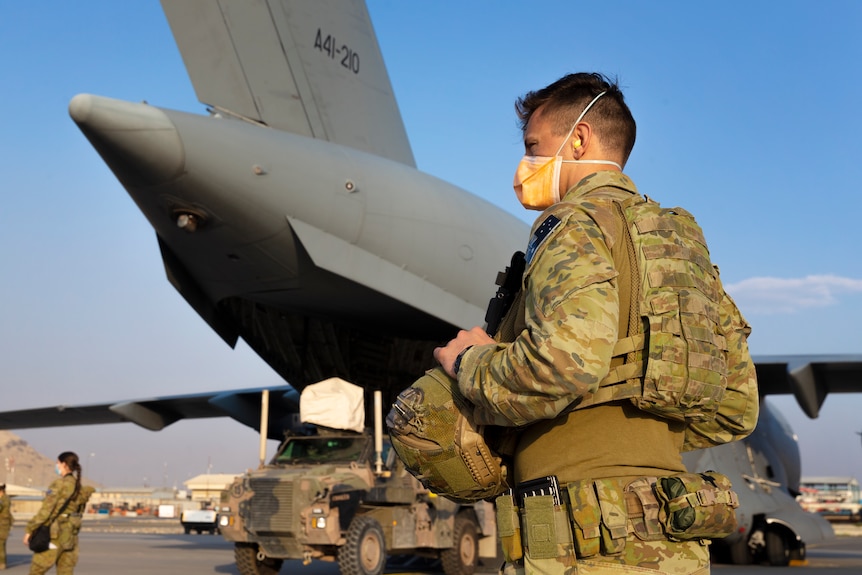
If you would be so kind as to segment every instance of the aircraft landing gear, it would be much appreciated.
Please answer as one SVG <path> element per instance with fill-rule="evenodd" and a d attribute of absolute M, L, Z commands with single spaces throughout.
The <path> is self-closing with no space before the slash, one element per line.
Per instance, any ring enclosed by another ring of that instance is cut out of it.
<path fill-rule="evenodd" d="M 748 563 L 753 561 L 779 567 L 789 565 L 791 560 L 804 560 L 806 553 L 805 545 L 801 543 L 795 544 L 792 532 L 780 525 L 773 524 L 760 526 L 752 532 L 746 546 L 751 558 Z M 730 547 L 731 558 L 735 564 L 741 564 L 744 557 L 742 545 Z"/>
<path fill-rule="evenodd" d="M 785 566 L 789 565 L 791 553 L 789 543 L 783 531 L 775 529 L 768 529 L 766 533 L 765 542 L 765 549 L 766 559 L 769 564 L 773 566 Z"/>

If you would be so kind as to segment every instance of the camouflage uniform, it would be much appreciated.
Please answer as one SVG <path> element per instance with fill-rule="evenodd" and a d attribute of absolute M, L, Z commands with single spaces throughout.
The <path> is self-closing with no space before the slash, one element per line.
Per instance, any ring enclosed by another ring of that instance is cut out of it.
<path fill-rule="evenodd" d="M 6 541 L 9 535 L 13 522 L 13 517 L 11 513 L 11 506 L 9 496 L 4 492 L 0 497 L 0 569 L 5 569 L 6 565 Z"/>
<path fill-rule="evenodd" d="M 642 476 L 664 476 L 685 471 L 680 452 L 735 440 L 750 434 L 756 422 L 758 409 L 755 373 L 745 340 L 749 329 L 730 298 L 723 294 L 720 322 L 727 336 L 727 389 L 714 418 L 694 424 L 665 418 L 639 410 L 628 399 L 578 409 L 578 402 L 588 402 L 614 366 L 614 345 L 627 334 L 633 293 L 625 258 L 625 224 L 613 204 L 636 196 L 638 192 L 627 176 L 613 171 L 600 171 L 586 177 L 567 193 L 563 201 L 548 208 L 535 222 L 527 252 L 527 267 L 524 274 L 522 311 L 513 312 L 523 319 L 511 342 L 471 347 L 462 356 L 457 380 L 462 394 L 475 405 L 475 423 L 523 428 L 514 456 L 515 483 L 554 474 L 565 490 L 580 481 L 609 479 L 608 499 L 622 498 L 622 488 Z M 708 548 L 702 542 L 645 541 L 635 536 L 623 504 L 619 511 L 621 525 L 609 526 L 614 520 L 613 505 L 591 501 L 600 508 L 600 552 L 579 550 L 569 527 L 570 517 L 559 517 L 549 506 L 545 525 L 558 526 L 556 533 L 523 533 L 524 563 L 510 564 L 508 569 L 555 573 L 659 572 L 684 574 L 709 572 Z M 543 505 L 538 496 L 530 505 Z M 505 517 L 500 532 L 506 529 Z"/>
<path fill-rule="evenodd" d="M 50 527 L 52 548 L 40 553 L 34 553 L 29 573 L 33 575 L 41 575 L 47 572 L 52 566 L 56 565 L 58 575 L 72 575 L 79 556 L 78 545 L 78 535 L 81 526 L 82 516 L 87 500 L 94 491 L 94 487 L 82 486 L 75 493 L 76 481 L 74 475 L 68 474 L 52 482 L 40 509 L 27 524 L 25 530 L 29 534 L 52 517 L 56 517 Z M 68 499 L 68 505 L 60 512 Z"/>

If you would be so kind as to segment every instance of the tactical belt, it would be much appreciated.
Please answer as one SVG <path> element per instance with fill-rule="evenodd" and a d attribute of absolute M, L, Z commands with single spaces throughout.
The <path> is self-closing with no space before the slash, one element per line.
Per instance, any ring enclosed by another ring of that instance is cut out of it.
<path fill-rule="evenodd" d="M 663 477 L 611 478 L 575 481 L 558 485 L 552 476 L 523 483 L 496 499 L 498 529 L 506 561 L 519 561 L 526 551 L 534 559 L 554 558 L 572 548 L 578 558 L 596 555 L 617 555 L 624 552 L 630 533 L 643 541 L 698 541 L 726 536 L 736 530 L 735 509 L 738 505 L 738 499 L 726 477 L 713 471 L 700 474 L 684 473 Z"/>

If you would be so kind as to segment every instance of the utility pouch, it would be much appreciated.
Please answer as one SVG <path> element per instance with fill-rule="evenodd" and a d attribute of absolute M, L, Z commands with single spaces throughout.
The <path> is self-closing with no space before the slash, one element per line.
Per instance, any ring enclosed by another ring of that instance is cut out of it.
<path fill-rule="evenodd" d="M 572 551 L 572 540 L 567 513 L 563 506 L 556 504 L 552 495 L 527 496 L 523 500 L 523 510 L 522 523 L 525 534 L 525 568 L 528 573 L 535 572 L 530 566 L 529 561 L 570 556 Z"/>
<path fill-rule="evenodd" d="M 657 477 L 640 477 L 627 485 L 624 490 L 628 518 L 631 523 L 633 531 L 638 538 L 644 541 L 658 541 L 667 539 L 659 519 L 659 511 L 660 505 L 653 487 L 657 480 Z"/>
<path fill-rule="evenodd" d="M 625 498 L 623 492 L 618 482 L 612 479 L 602 479 L 594 481 L 601 512 L 602 521 L 601 538 L 603 555 L 618 555 L 625 550 L 627 535 L 627 514 Z"/>
<path fill-rule="evenodd" d="M 30 538 L 28 542 L 29 549 L 35 553 L 40 553 L 48 550 L 50 543 L 50 530 L 48 525 L 41 525 L 34 530 L 30 535 Z"/>
<path fill-rule="evenodd" d="M 509 563 L 519 561 L 523 556 L 523 547 L 521 537 L 521 531 L 517 506 L 515 504 L 511 490 L 510 490 L 495 499 L 497 529 L 503 554 L 504 560 Z"/>
<path fill-rule="evenodd" d="M 584 558 L 596 555 L 600 552 L 601 526 L 601 511 L 595 492 L 592 480 L 570 482 L 567 487 L 571 517 L 574 527 L 573 531 L 574 541 L 577 557 Z"/>
<path fill-rule="evenodd" d="M 688 540 L 722 538 L 734 532 L 737 527 L 735 508 L 739 506 L 738 496 L 731 488 L 731 481 L 724 475 L 713 470 L 698 474 L 686 473 L 659 478 L 655 485 L 655 492 L 661 505 L 658 518 L 670 538 L 681 540 Z"/>

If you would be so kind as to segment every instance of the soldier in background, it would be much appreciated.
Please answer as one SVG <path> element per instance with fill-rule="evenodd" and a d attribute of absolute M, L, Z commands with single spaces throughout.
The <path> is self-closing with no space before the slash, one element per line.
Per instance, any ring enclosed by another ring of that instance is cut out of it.
<path fill-rule="evenodd" d="M 11 503 L 6 491 L 6 484 L 0 484 L 0 570 L 6 569 L 6 542 L 14 520 L 11 511 Z"/>
<path fill-rule="evenodd" d="M 58 575 L 72 575 L 79 557 L 78 536 L 82 521 L 82 514 L 89 498 L 96 489 L 81 484 L 82 468 L 76 453 L 69 451 L 59 454 L 55 469 L 60 477 L 51 484 L 40 509 L 30 520 L 25 527 L 24 544 L 28 544 L 33 531 L 38 527 L 46 523 L 50 524 L 50 546 L 48 550 L 33 554 L 29 575 L 42 575 L 56 564 Z"/>
<path fill-rule="evenodd" d="M 480 326 L 461 333 L 434 354 L 474 408 L 475 423 L 520 429 L 513 455 L 515 490 L 496 499 L 498 526 L 510 573 L 576 573 L 582 575 L 628 571 L 703 575 L 709 572 L 708 534 L 681 541 L 667 538 L 668 526 L 657 522 L 655 492 L 661 478 L 686 472 L 680 452 L 741 439 L 753 430 L 759 410 L 754 367 L 746 342 L 750 328 L 723 289 L 696 222 L 684 209 L 665 210 L 640 196 L 633 182 L 621 172 L 635 143 L 635 122 L 617 85 L 601 74 L 572 74 L 518 100 L 516 107 L 523 127 L 525 154 L 515 175 L 514 189 L 524 207 L 543 211 L 531 229 L 520 302 L 514 303 L 503 323 L 511 325 L 510 337 L 490 338 Z M 727 504 L 717 522 L 734 521 L 729 485 L 719 495 Z"/>

